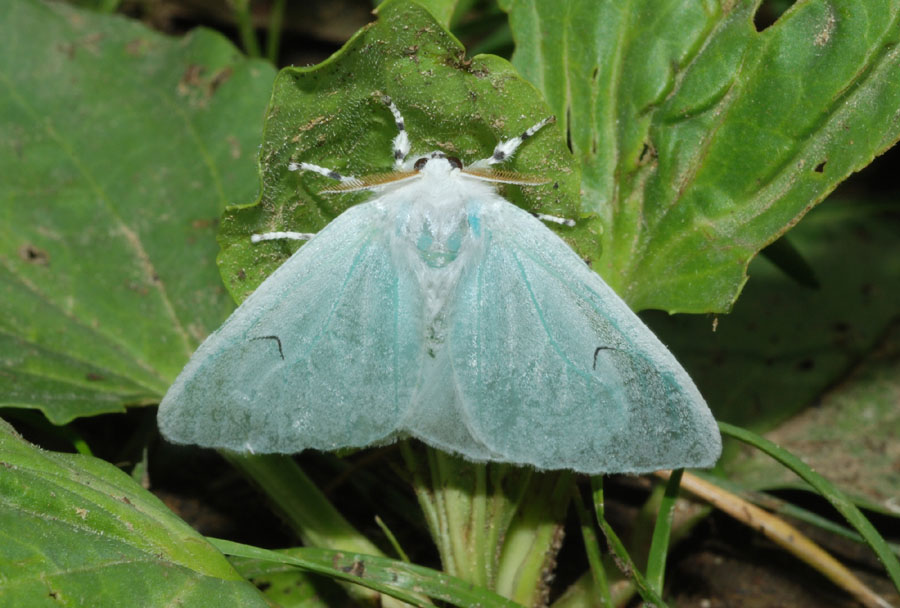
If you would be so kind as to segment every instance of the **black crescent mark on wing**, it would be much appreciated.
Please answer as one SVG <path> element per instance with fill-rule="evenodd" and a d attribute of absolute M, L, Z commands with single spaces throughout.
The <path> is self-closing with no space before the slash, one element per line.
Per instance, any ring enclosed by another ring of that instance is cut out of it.
<path fill-rule="evenodd" d="M 282 360 L 284 360 L 284 356 L 281 341 L 279 337 L 274 335 L 269 335 L 267 336 L 262 336 L 251 338 L 251 340 L 264 340 L 266 339 L 275 340 L 278 346 L 279 354 Z"/>
<path fill-rule="evenodd" d="M 593 356 L 593 370 L 596 371 L 597 358 L 599 353 L 603 350 L 617 350 L 613 347 L 605 346 L 600 346 L 595 349 Z"/>

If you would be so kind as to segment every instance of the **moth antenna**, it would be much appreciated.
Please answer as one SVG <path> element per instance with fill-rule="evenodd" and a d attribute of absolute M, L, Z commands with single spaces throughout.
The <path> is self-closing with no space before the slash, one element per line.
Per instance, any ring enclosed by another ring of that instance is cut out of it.
<path fill-rule="evenodd" d="M 540 185 L 549 183 L 549 179 L 521 174 L 512 171 L 500 170 L 489 168 L 474 168 L 470 165 L 461 171 L 461 175 L 487 182 L 512 184 L 519 185 Z"/>
<path fill-rule="evenodd" d="M 381 187 L 419 178 L 422 176 L 416 171 L 394 171 L 388 173 L 376 174 L 355 178 L 353 182 L 344 182 L 333 187 L 322 190 L 319 194 L 336 193 L 342 193 L 365 190 L 375 190 Z"/>

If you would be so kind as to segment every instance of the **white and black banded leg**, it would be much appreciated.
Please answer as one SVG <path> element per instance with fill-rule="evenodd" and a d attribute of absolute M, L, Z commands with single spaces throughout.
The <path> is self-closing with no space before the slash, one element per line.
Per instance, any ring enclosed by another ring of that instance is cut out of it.
<path fill-rule="evenodd" d="M 309 163 L 303 162 L 297 163 L 292 161 L 288 166 L 288 171 L 308 171 L 316 173 L 350 186 L 358 186 L 363 183 L 356 177 L 343 175 L 334 170 Z"/>
<path fill-rule="evenodd" d="M 395 168 L 400 169 L 410 150 L 410 141 L 405 126 L 405 122 L 403 117 L 399 110 L 393 102 L 388 96 L 384 96 L 383 100 L 388 106 L 394 118 L 398 133 L 393 140 L 392 145 L 394 162 Z"/>
<path fill-rule="evenodd" d="M 254 243 L 271 240 L 308 240 L 315 236 L 316 233 L 305 233 L 285 231 L 276 231 L 274 232 L 260 233 L 251 235 L 251 242 Z"/>
<path fill-rule="evenodd" d="M 554 223 L 565 226 L 570 227 L 574 227 L 576 224 L 575 220 L 569 218 L 565 218 L 541 213 L 532 212 L 532 215 L 541 221 Z"/>
<path fill-rule="evenodd" d="M 491 157 L 479 160 L 469 166 L 476 168 L 483 168 L 504 162 L 511 158 L 522 143 L 534 135 L 535 133 L 548 124 L 555 121 L 555 117 L 549 116 L 526 130 L 520 135 L 507 140 L 500 141 L 495 147 Z"/>

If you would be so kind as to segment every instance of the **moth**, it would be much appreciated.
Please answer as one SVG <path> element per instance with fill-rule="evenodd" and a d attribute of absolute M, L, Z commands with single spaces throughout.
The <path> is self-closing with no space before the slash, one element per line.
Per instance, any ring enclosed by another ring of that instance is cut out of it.
<path fill-rule="evenodd" d="M 668 350 L 594 271 L 544 221 L 573 225 L 573 220 L 532 214 L 504 199 L 497 191 L 498 182 L 526 186 L 545 182 L 498 168 L 552 120 L 544 119 L 515 137 L 498 142 L 491 156 L 470 164 L 439 151 L 413 157 L 403 117 L 393 101 L 385 101 L 399 131 L 393 142 L 394 171 L 358 179 L 308 162 L 291 163 L 290 170 L 318 173 L 336 182 L 327 192 L 371 191 L 374 196 L 342 213 L 317 234 L 274 232 L 252 236 L 255 243 L 283 237 L 308 241 L 253 292 L 220 328 L 201 345 L 163 399 L 157 416 L 162 434 L 172 441 L 252 453 L 289 453 L 380 445 L 408 436 L 473 461 L 493 461 L 594 474 L 712 466 L 720 454 L 721 440 L 715 421 L 694 383 Z"/>

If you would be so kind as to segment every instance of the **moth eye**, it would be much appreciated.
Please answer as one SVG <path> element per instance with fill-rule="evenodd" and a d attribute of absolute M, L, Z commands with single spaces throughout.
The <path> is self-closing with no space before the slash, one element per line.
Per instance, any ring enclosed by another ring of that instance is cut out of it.
<path fill-rule="evenodd" d="M 424 167 L 428 161 L 428 159 L 424 157 L 417 160 L 414 165 L 414 169 L 417 171 L 421 171 Z"/>
<path fill-rule="evenodd" d="M 450 163 L 450 165 L 454 168 L 462 170 L 462 163 L 460 159 L 459 158 L 450 156 L 445 159 Z"/>

